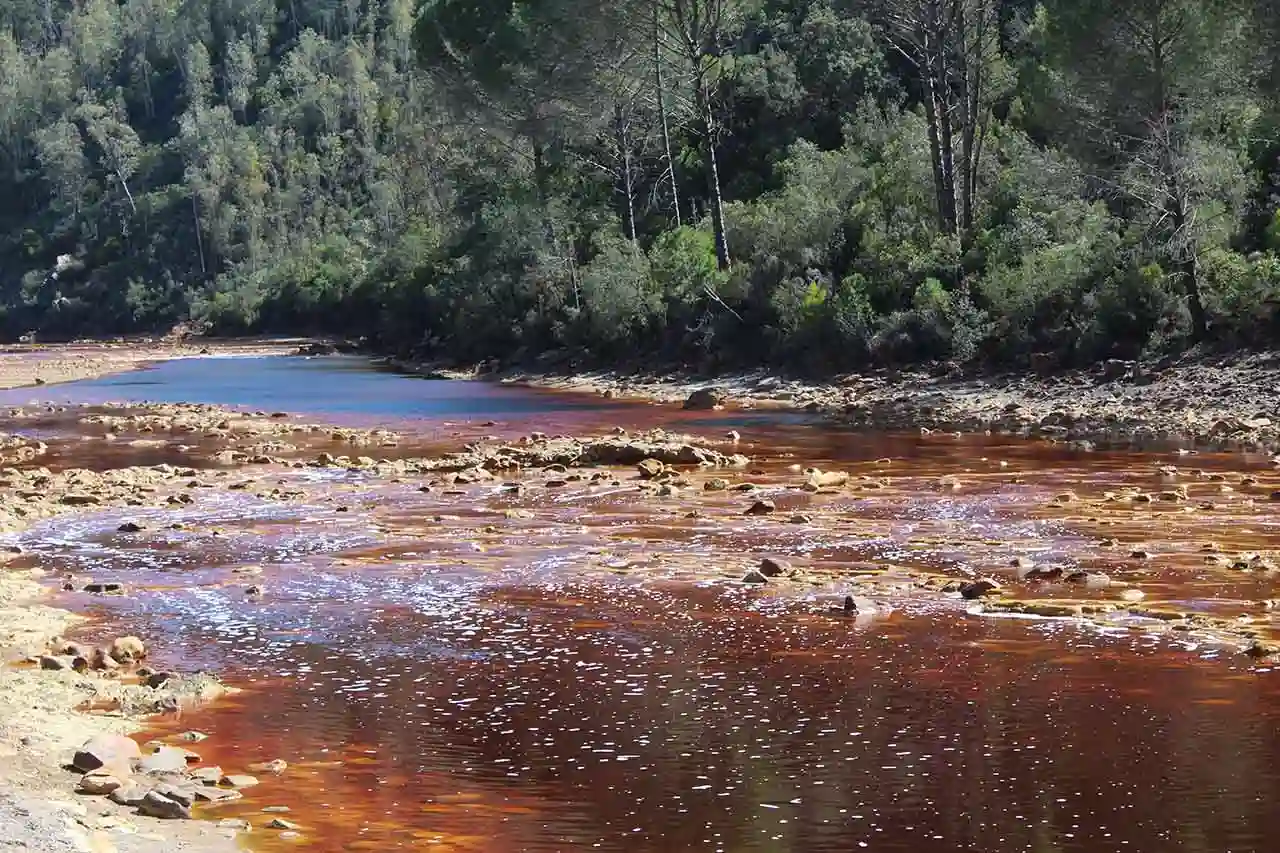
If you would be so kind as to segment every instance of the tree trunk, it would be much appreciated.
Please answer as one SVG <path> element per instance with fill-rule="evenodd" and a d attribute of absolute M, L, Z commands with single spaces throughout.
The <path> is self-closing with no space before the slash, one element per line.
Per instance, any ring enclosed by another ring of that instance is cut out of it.
<path fill-rule="evenodd" d="M 631 151 L 623 109 L 620 103 L 615 105 L 615 129 L 617 142 L 622 159 L 623 192 L 625 200 L 625 209 L 628 232 L 628 237 L 633 244 L 638 244 L 634 204 L 634 181 Z"/>
<path fill-rule="evenodd" d="M 711 215 L 714 234 L 718 268 L 722 270 L 728 270 L 731 264 L 723 211 L 723 203 L 718 168 L 714 130 L 715 126 L 709 95 L 704 82 L 700 80 L 697 87 L 698 106 L 702 117 L 706 135 L 705 159 L 708 176 Z"/>
<path fill-rule="evenodd" d="M 680 228 L 682 223 L 678 189 L 674 161 L 672 155 L 669 121 L 665 105 L 665 94 L 662 71 L 659 37 L 660 33 L 657 5 L 654 5 L 654 16 L 653 53 L 657 105 L 660 118 L 664 155 L 667 166 L 666 175 L 670 182 L 672 202 L 676 227 Z"/>
<path fill-rule="evenodd" d="M 192 191 L 191 198 L 193 220 L 193 224 L 195 231 L 201 270 L 202 275 L 207 275 L 208 273 L 204 251 L 201 227 L 199 219 L 197 202 L 195 193 Z"/>

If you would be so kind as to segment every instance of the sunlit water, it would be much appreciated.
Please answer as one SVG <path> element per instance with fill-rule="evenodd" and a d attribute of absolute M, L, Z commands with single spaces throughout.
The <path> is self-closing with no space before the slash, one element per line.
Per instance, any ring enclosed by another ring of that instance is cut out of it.
<path fill-rule="evenodd" d="M 830 609 L 839 583 L 791 599 L 746 589 L 730 580 L 762 553 L 782 554 L 820 567 L 903 566 L 963 574 L 1006 567 L 1012 554 L 1032 555 L 1039 564 L 1100 569 L 1139 582 L 1159 599 L 1231 615 L 1273 594 L 1271 579 L 1206 569 L 1197 548 L 1206 537 L 1253 550 L 1276 547 L 1275 518 L 1264 497 L 1190 515 L 1173 506 L 1101 517 L 1042 509 L 1063 488 L 1087 497 L 1127 483 L 1158 490 L 1165 457 L 1085 453 L 1002 440 L 859 436 L 792 419 L 736 414 L 690 416 L 652 407 L 617 407 L 515 389 L 409 380 L 320 359 L 256 363 L 209 360 L 159 368 L 136 398 L 204 401 L 398 422 L 495 419 L 502 430 L 541 429 L 548 418 L 576 426 L 661 423 L 715 436 L 736 424 L 757 461 L 753 476 L 784 510 L 816 513 L 807 526 L 744 518 L 732 493 L 656 502 L 624 487 L 574 485 L 512 497 L 490 484 L 454 497 L 345 474 L 306 472 L 313 497 L 286 505 L 219 491 L 182 510 L 129 513 L 150 530 L 123 536 L 117 511 L 40 524 L 18 537 L 32 563 L 134 586 L 126 599 L 66 599 L 110 618 L 89 632 L 136 630 L 154 641 L 159 665 L 217 669 L 247 691 L 233 700 L 156 724 L 159 735 L 198 727 L 212 736 L 198 750 L 229 770 L 280 757 L 292 767 L 211 814 L 265 822 L 262 807 L 287 804 L 311 850 L 620 851 L 1261 851 L 1273 849 L 1280 778 L 1275 674 L 1235 653 L 1136 627 L 978 618 L 956 603 L 903 592 L 887 615 L 851 619 Z M 785 490 L 790 465 L 817 464 L 892 475 L 892 489 L 828 498 Z M 1192 463 L 1214 472 L 1264 471 L 1263 460 L 1207 456 Z M 251 600 L 234 568 L 261 564 L 266 596 Z M 131 386 L 65 386 L 63 400 L 102 399 Z M 248 839 L 255 849 L 293 849 L 299 843 L 258 828 Z M 1168 557 L 1135 565 L 1123 550 L 1150 541 Z M 961 475 L 965 489 L 939 492 L 936 479 Z M 1099 535 L 1123 538 L 1121 553 L 1098 546 Z"/>

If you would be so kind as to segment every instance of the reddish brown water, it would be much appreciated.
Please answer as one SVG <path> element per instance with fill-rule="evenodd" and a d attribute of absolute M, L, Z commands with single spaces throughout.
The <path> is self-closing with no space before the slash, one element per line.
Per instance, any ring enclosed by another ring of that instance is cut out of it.
<path fill-rule="evenodd" d="M 642 496 L 631 482 L 546 487 L 535 474 L 519 498 L 483 484 L 454 495 L 352 475 L 309 472 L 281 476 L 310 490 L 307 500 L 280 505 L 225 491 L 153 520 L 185 519 L 187 528 L 120 537 L 118 511 L 42 525 L 21 537 L 34 563 L 126 581 L 146 592 L 106 604 L 68 598 L 105 616 L 96 633 L 134 629 L 153 640 L 159 665 L 219 670 L 246 692 L 224 703 L 156 723 L 157 736 L 197 728 L 211 735 L 198 751 L 230 772 L 279 757 L 291 768 L 208 815 L 249 817 L 253 849 L 550 851 L 1261 851 L 1273 849 L 1280 778 L 1276 673 L 1229 648 L 1128 620 L 1108 626 L 971 616 L 962 604 L 887 583 L 880 598 L 893 612 L 854 620 L 829 610 L 856 570 L 1008 573 L 1011 556 L 1030 555 L 1040 564 L 1101 569 L 1141 587 L 1152 602 L 1268 621 L 1258 602 L 1274 596 L 1274 575 L 1208 566 L 1199 547 L 1211 539 L 1228 552 L 1276 550 L 1275 477 L 1265 459 L 1073 452 L 1045 445 L 986 439 L 857 436 L 789 419 L 744 414 L 688 416 L 648 406 L 562 411 L 552 429 L 673 424 L 714 436 L 734 425 L 756 461 L 749 475 L 788 512 L 812 514 L 806 525 L 742 517 L 745 495 L 690 489 L 675 499 Z M 817 571 L 822 581 L 797 597 L 750 590 L 731 582 L 766 553 L 785 554 Z M 816 465 L 889 480 L 887 487 L 816 496 L 790 489 L 801 478 L 790 467 Z M 1171 463 L 1192 500 L 1139 506 L 1095 502 L 1109 489 L 1169 489 Z M 514 416 L 484 427 L 478 417 L 448 426 L 454 438 L 545 427 Z M 265 599 L 247 602 L 230 569 L 248 563 L 264 565 Z M 262 828 L 270 806 L 287 805 L 303 836 L 294 841 Z M 1046 597 L 1086 594 L 1059 584 L 1016 584 L 1015 595 Z M 109 466 L 119 451 L 96 443 L 78 454 Z M 440 422 L 422 422 L 423 442 L 448 443 Z M 1064 507 L 1046 504 L 1066 489 L 1080 498 Z M 959 476 L 961 489 L 939 488 L 941 476 Z M 1128 551 L 1141 545 L 1155 557 L 1134 561 Z"/>

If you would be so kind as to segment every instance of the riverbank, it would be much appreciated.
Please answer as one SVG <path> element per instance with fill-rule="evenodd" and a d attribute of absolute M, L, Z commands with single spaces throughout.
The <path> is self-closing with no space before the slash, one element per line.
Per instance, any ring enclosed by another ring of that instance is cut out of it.
<path fill-rule="evenodd" d="M 207 356 L 256 356 L 293 354 L 304 341 L 282 338 L 225 340 L 190 338 L 186 339 L 128 339 L 60 344 L 19 344 L 0 347 L 0 390 L 71 382 L 139 369 L 152 364 L 174 359 Z"/>
<path fill-rule="evenodd" d="M 886 431 L 998 434 L 1073 443 L 1085 449 L 1094 446 L 1141 449 L 1177 446 L 1189 449 L 1280 451 L 1280 354 L 1245 353 L 1156 363 L 1112 361 L 1088 370 L 968 376 L 956 369 L 920 370 L 884 370 L 839 376 L 820 381 L 783 377 L 765 370 L 717 376 L 675 373 L 629 373 L 625 371 L 549 372 L 514 369 L 493 373 L 472 371 L 444 372 L 434 365 L 414 369 L 424 372 L 667 403 L 681 403 L 697 390 L 712 389 L 715 401 L 731 406 L 793 409 L 812 412 L 861 429 Z"/>

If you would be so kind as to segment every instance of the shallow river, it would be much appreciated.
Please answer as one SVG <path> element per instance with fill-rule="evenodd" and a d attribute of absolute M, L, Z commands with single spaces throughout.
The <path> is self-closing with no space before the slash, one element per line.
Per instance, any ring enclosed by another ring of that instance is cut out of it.
<path fill-rule="evenodd" d="M 154 523 L 146 535 L 118 535 L 119 510 L 41 524 L 17 537 L 36 563 L 146 590 L 106 605 L 68 594 L 66 604 L 105 616 L 89 633 L 134 630 L 154 641 L 161 665 L 217 670 L 246 691 L 228 701 L 155 724 L 159 735 L 196 728 L 211 735 L 198 751 L 229 770 L 280 757 L 291 767 L 209 816 L 245 816 L 260 825 L 264 806 L 287 805 L 302 842 L 257 828 L 247 840 L 259 850 L 674 851 L 1255 851 L 1274 850 L 1280 792 L 1280 682 L 1272 670 L 1228 648 L 1140 625 L 972 616 L 964 604 L 902 589 L 887 615 L 854 619 L 828 610 L 843 588 L 831 583 L 800 597 L 779 597 L 733 582 L 763 554 L 783 554 L 813 566 L 1005 574 L 1014 555 L 1047 565 L 1104 570 L 1168 606 L 1266 620 L 1260 602 L 1275 595 L 1273 573 L 1235 572 L 1203 562 L 1204 542 L 1268 553 L 1280 544 L 1268 459 L 1085 453 L 1000 439 L 855 435 L 799 418 L 747 412 L 705 414 L 485 385 L 403 379 L 342 359 L 203 360 L 172 363 L 145 373 L 39 391 L 60 401 L 179 400 L 294 411 L 333 421 L 387 424 L 432 447 L 476 436 L 662 425 L 710 436 L 740 429 L 755 481 L 775 490 L 780 510 L 813 513 L 811 522 L 791 525 L 742 517 L 740 496 L 720 493 L 666 501 L 578 482 L 513 496 L 494 484 L 468 487 L 464 496 L 318 470 L 293 475 L 325 486 L 325 499 L 281 504 L 220 492 L 178 511 L 140 511 L 126 517 Z M 1123 486 L 1162 489 L 1162 464 L 1202 470 L 1192 491 L 1217 494 L 1214 506 L 1159 505 L 1103 516 L 1044 506 L 1065 489 L 1085 499 Z M 891 474 L 890 488 L 824 499 L 784 488 L 795 464 Z M 68 464 L 102 464 L 123 450 L 70 442 L 54 453 Z M 267 595 L 247 601 L 232 568 L 261 564 Z M 1259 477 L 1259 500 L 1221 486 L 1248 471 Z M 1034 589 L 1037 598 L 1066 595 L 1060 584 Z M 962 477 L 964 489 L 939 490 L 942 476 Z M 1127 553 L 1141 544 L 1157 556 L 1137 563 Z M 7 393 L 0 403 L 24 402 L 31 391 Z"/>

